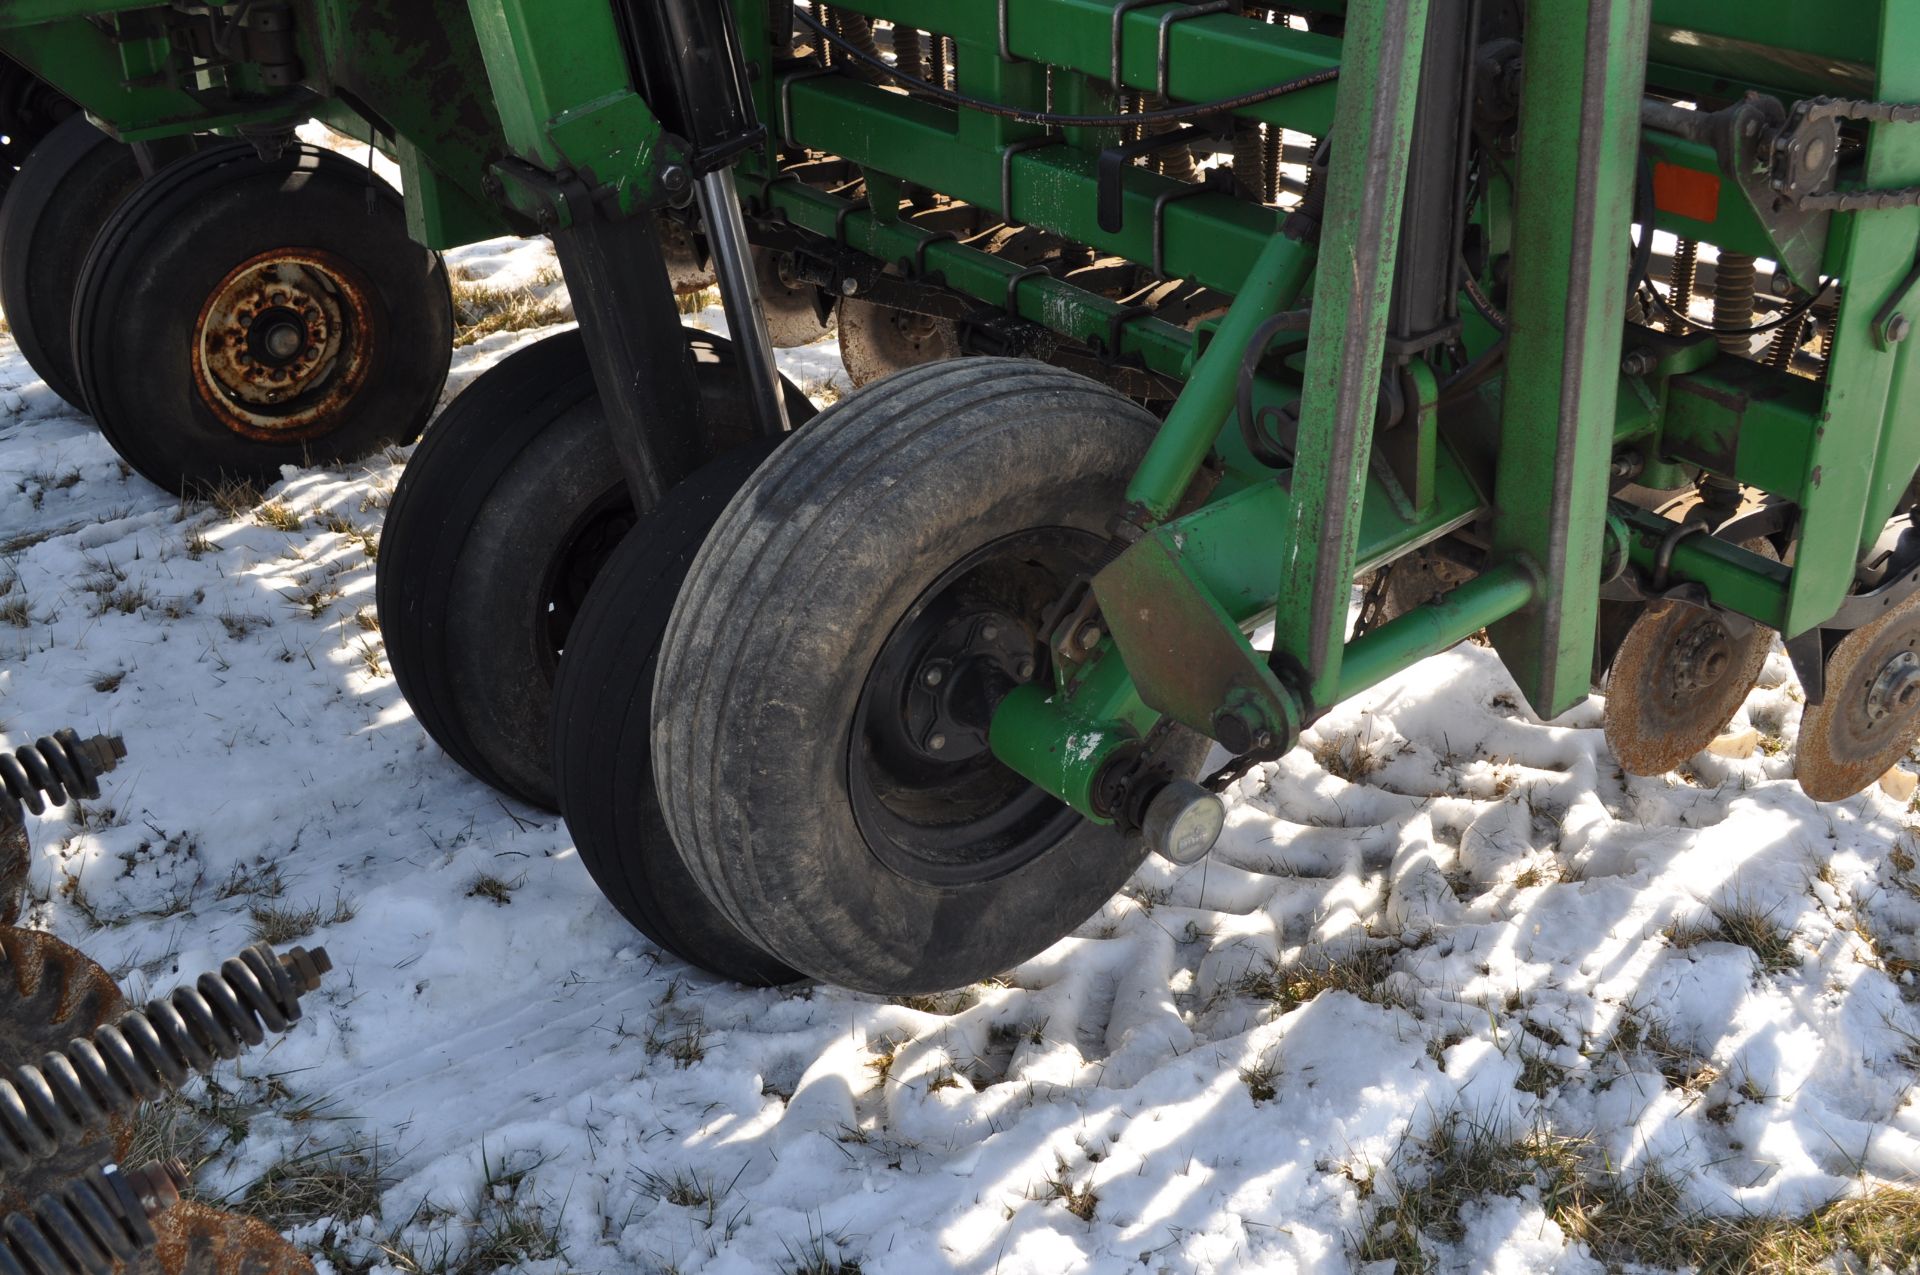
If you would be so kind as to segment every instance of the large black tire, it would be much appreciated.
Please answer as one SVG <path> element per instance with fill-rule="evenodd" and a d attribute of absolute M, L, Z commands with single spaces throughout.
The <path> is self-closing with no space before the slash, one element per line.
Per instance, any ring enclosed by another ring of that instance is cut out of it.
<path fill-rule="evenodd" d="M 597 571 L 636 520 L 579 332 L 572 330 L 551 335 L 507 357 L 466 388 L 427 432 L 402 475 L 384 523 L 375 596 L 390 664 L 416 719 L 453 759 L 482 781 L 538 807 L 555 808 L 556 793 L 548 760 L 553 680 L 570 628 Z M 725 339 L 688 329 L 708 418 L 744 440 L 747 409 Z M 804 396 L 788 385 L 788 415 L 798 422 L 814 411 Z"/>
<path fill-rule="evenodd" d="M 61 123 L 79 112 L 77 105 L 11 58 L 0 56 L 0 199 L 4 199 L 19 170 L 33 149 Z"/>
<path fill-rule="evenodd" d="M 554 692 L 552 770 L 559 780 L 561 803 L 583 863 L 609 901 L 643 934 L 673 955 L 713 973 L 751 985 L 778 985 L 801 976 L 748 939 L 708 900 L 680 859 L 664 823 L 651 766 L 651 711 L 656 663 L 675 597 L 689 566 L 714 522 L 771 449 L 762 443 L 713 462 L 672 490 L 660 508 L 645 518 L 605 565 L 577 619 Z"/>
<path fill-rule="evenodd" d="M 76 289 L 85 255 L 107 219 L 142 179 L 135 151 L 93 126 L 84 116 L 75 115 L 53 129 L 22 163 L 0 206 L 0 306 L 23 357 L 52 390 L 72 406 L 86 410 L 69 332 Z"/>
<path fill-rule="evenodd" d="M 1147 853 L 1141 838 L 1084 820 L 995 761 L 977 734 L 965 760 L 926 766 L 924 782 L 907 779 L 916 760 L 886 754 L 895 652 L 930 617 L 967 614 L 954 573 L 977 559 L 1006 574 L 981 578 L 975 597 L 1018 594 L 1017 661 L 1046 659 L 1038 612 L 1103 557 L 1106 526 L 1156 426 L 1147 412 L 1089 379 L 1027 360 L 965 359 L 904 371 L 830 408 L 764 465 L 723 514 L 692 567 L 665 638 L 655 685 L 653 765 L 669 830 L 695 880 L 737 928 L 796 970 L 833 983 L 881 994 L 934 991 L 1002 972 L 1069 933 L 1122 885 Z M 985 638 L 1006 637 L 999 621 L 970 630 Z M 913 655 L 903 683 L 924 677 Z"/>
<path fill-rule="evenodd" d="M 274 162 L 261 161 L 250 145 L 222 143 L 175 164 L 139 185 L 111 216 L 88 253 L 77 287 L 72 345 L 87 405 L 115 450 L 140 473 L 169 490 L 204 489 L 228 479 L 274 482 L 282 466 L 335 463 L 416 438 L 438 401 L 451 358 L 452 311 L 444 264 L 408 237 L 400 196 L 361 167 L 329 151 L 298 145 Z"/>

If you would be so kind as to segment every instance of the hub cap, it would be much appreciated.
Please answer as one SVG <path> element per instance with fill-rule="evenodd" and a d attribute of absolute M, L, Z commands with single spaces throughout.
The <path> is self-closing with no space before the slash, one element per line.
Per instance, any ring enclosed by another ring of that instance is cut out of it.
<path fill-rule="evenodd" d="M 357 268 L 323 251 L 286 249 L 263 254 L 239 265 L 218 285 L 200 312 L 194 374 L 199 395 L 229 429 L 246 436 L 273 441 L 297 440 L 329 433 L 339 422 L 342 409 L 366 381 L 374 344 L 371 287 Z"/>

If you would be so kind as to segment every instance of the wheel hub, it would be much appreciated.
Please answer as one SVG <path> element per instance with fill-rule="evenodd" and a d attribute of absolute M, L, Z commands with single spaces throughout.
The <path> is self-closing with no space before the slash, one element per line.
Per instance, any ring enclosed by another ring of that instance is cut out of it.
<path fill-rule="evenodd" d="M 1872 683 L 1867 695 L 1866 712 L 1869 720 L 1879 722 L 1898 712 L 1910 712 L 1920 700 L 1920 656 L 1911 650 L 1902 650 L 1886 663 Z"/>
<path fill-rule="evenodd" d="M 1047 528 L 1006 537 L 968 554 L 942 574 L 893 629 L 867 674 L 848 747 L 848 781 L 855 821 L 872 852 L 892 869 L 914 879 L 951 886 L 983 881 L 1012 870 L 1052 845 L 1079 821 L 1073 811 L 998 761 L 990 747 L 990 721 L 1001 699 L 1017 686 L 1044 675 L 1046 651 L 1041 622 L 1049 604 L 1076 578 L 1098 565 L 1101 542 L 1095 535 L 1063 528 Z"/>
<path fill-rule="evenodd" d="M 340 410 L 365 381 L 372 348 L 372 293 L 358 270 L 335 256 L 315 250 L 282 250 L 259 255 L 232 270 L 208 298 L 199 316 L 195 382 L 202 398 L 230 429 L 251 437 L 285 440 L 328 432 L 337 422 Z"/>
<path fill-rule="evenodd" d="M 927 760 L 951 762 L 969 761 L 989 751 L 988 733 L 993 709 L 1013 686 L 1032 680 L 1036 671 L 1038 647 L 1035 637 L 1018 619 L 991 609 L 957 615 L 935 635 L 908 689 L 905 735 Z"/>
<path fill-rule="evenodd" d="M 1865 789 L 1896 763 L 1920 734 L 1920 598 L 1919 594 L 1867 625 L 1848 633 L 1828 655 L 1825 672 L 1826 694 L 1821 704 L 1810 706 L 1803 715 L 1795 755 L 1796 776 L 1806 794 L 1822 801 L 1839 800 Z"/>

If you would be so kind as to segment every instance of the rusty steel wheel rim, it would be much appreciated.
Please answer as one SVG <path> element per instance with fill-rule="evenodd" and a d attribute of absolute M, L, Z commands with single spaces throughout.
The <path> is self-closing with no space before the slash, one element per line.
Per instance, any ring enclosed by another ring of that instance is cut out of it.
<path fill-rule="evenodd" d="M 320 249 L 279 249 L 257 255 L 232 269 L 213 290 L 197 316 L 193 371 L 196 391 L 224 426 L 243 436 L 264 441 L 289 442 L 327 434 L 340 423 L 343 410 L 367 381 L 374 350 L 372 286 L 358 267 Z"/>

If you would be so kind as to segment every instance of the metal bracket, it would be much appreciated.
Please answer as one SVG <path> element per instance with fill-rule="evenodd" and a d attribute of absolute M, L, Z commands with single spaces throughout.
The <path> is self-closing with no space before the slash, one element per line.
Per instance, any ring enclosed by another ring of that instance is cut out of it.
<path fill-rule="evenodd" d="M 791 104 L 791 93 L 793 85 L 797 82 L 837 74 L 832 68 L 817 67 L 799 70 L 782 77 L 780 85 L 782 138 L 790 148 L 802 145 L 793 136 L 792 126 L 793 114 Z"/>
<path fill-rule="evenodd" d="M 1125 88 L 1122 76 L 1122 58 L 1124 19 L 1129 12 L 1153 4 L 1166 3 L 1168 0 L 1118 0 L 1112 12 L 1111 43 L 1111 87 L 1116 94 Z"/>
<path fill-rule="evenodd" d="M 1030 278 L 1050 276 L 1050 272 L 1044 266 L 1036 265 L 1010 275 L 1007 281 L 1003 307 L 1008 317 L 1019 318 L 1017 306 L 1017 291 L 1019 284 Z"/>
<path fill-rule="evenodd" d="M 924 255 L 933 244 L 944 242 L 958 242 L 958 235 L 952 230 L 929 231 L 914 247 L 912 261 L 913 272 L 916 278 L 925 279 L 929 276 Z"/>
<path fill-rule="evenodd" d="M 1122 328 L 1134 319 L 1149 316 L 1154 313 L 1152 307 L 1143 305 L 1121 307 L 1108 317 L 1103 356 L 1110 361 L 1118 361 L 1121 356 L 1120 341 Z"/>
<path fill-rule="evenodd" d="M 1237 10 L 1241 7 L 1232 0 L 1209 0 L 1209 2 L 1189 6 L 1169 13 L 1161 19 L 1158 30 L 1156 85 L 1158 94 L 1162 97 L 1170 96 L 1169 84 L 1170 60 L 1170 29 L 1175 23 L 1193 18 Z"/>
<path fill-rule="evenodd" d="M 1227 170 L 1215 169 L 1210 171 L 1202 182 L 1197 184 L 1183 184 L 1156 197 L 1153 209 L 1152 228 L 1152 268 L 1157 278 L 1165 280 L 1168 276 L 1165 267 L 1165 211 L 1168 205 L 1205 193 L 1222 193 L 1222 186 L 1233 181 L 1229 172 L 1223 184 L 1214 175 Z"/>
<path fill-rule="evenodd" d="M 1870 592 L 1848 596 L 1837 612 L 1818 627 L 1828 630 L 1847 631 L 1863 627 L 1920 591 L 1920 568 L 1916 568 L 1888 581 Z"/>
<path fill-rule="evenodd" d="M 1134 159 L 1159 151 L 1184 146 L 1193 141 L 1220 136 L 1216 123 L 1184 126 L 1172 132 L 1149 135 L 1100 150 L 1096 168 L 1097 192 L 1096 211 L 1099 228 L 1109 234 L 1122 231 L 1124 218 L 1124 195 L 1123 174 Z"/>

